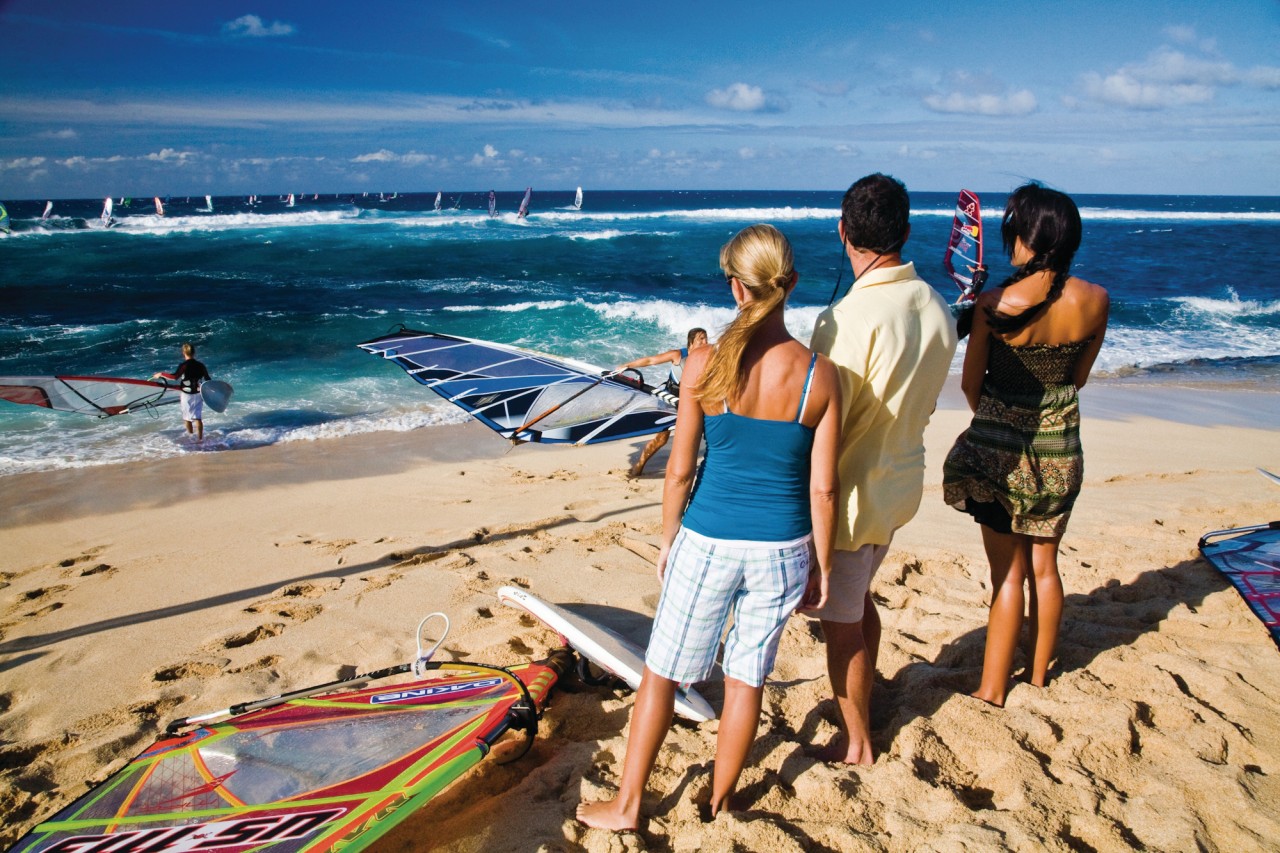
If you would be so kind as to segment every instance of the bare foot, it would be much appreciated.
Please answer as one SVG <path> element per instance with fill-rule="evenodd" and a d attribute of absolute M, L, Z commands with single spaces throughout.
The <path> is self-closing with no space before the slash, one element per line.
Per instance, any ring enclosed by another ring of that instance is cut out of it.
<path fill-rule="evenodd" d="M 582 823 L 590 827 L 614 831 L 635 831 L 638 826 L 638 814 L 628 814 L 616 800 L 612 800 L 590 803 L 580 803 L 577 808 L 576 817 Z"/>
<path fill-rule="evenodd" d="M 874 764 L 874 752 L 869 741 L 852 742 L 842 734 L 836 737 L 826 746 L 813 753 L 814 757 L 818 760 L 829 763 L 839 763 L 864 766 L 870 766 Z"/>
<path fill-rule="evenodd" d="M 720 812 L 729 812 L 734 810 L 731 793 L 718 802 L 713 799 L 708 806 L 708 815 L 713 820 Z"/>
<path fill-rule="evenodd" d="M 977 699 L 997 708 L 1004 708 L 1004 696 L 998 697 L 983 695 L 980 690 L 969 694 L 973 698 Z"/>

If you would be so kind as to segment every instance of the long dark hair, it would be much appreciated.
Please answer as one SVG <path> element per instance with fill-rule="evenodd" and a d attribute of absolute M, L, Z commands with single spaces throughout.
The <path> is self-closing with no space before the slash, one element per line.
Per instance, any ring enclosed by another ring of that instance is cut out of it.
<path fill-rule="evenodd" d="M 1032 253 L 1032 257 L 1000 285 L 1007 286 L 1034 274 L 1047 270 L 1053 273 L 1051 285 L 1043 301 L 1015 315 L 1002 314 L 989 306 L 986 310 L 989 326 L 997 334 L 1007 334 L 1018 331 L 1038 316 L 1059 297 L 1068 278 L 1074 256 L 1082 239 L 1082 224 L 1077 206 L 1067 194 L 1031 182 L 1018 188 L 1008 199 L 1001 225 L 1001 236 L 1005 253 L 1011 257 L 1019 237 Z"/>

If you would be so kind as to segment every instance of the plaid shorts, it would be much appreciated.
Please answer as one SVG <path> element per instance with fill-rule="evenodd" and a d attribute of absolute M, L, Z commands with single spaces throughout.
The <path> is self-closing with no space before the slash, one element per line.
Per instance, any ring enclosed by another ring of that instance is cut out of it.
<path fill-rule="evenodd" d="M 657 675 L 685 684 L 706 680 L 713 670 L 719 645 L 731 615 L 733 623 L 724 642 L 723 669 L 725 675 L 759 688 L 773 667 L 783 627 L 803 596 L 809 571 L 809 536 L 788 542 L 729 541 L 711 538 L 682 528 L 671 547 L 662 592 L 646 656 L 646 666 Z"/>

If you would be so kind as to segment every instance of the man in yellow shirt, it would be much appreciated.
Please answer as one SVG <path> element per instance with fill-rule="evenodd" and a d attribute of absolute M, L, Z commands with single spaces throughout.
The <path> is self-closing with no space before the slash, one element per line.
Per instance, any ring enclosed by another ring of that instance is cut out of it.
<path fill-rule="evenodd" d="M 843 415 L 839 462 L 840 500 L 837 511 L 836 550 L 826 607 L 806 614 L 820 618 L 826 640 L 828 671 L 845 731 L 820 754 L 825 760 L 868 765 L 874 761 L 869 722 L 870 695 L 880 640 L 880 620 L 869 591 L 870 581 L 885 556 L 895 531 L 914 516 L 921 500 L 925 462 L 923 432 L 934 409 L 957 346 L 955 324 L 945 300 L 915 273 L 914 264 L 902 261 L 901 250 L 909 235 L 909 198 L 903 183 L 879 173 L 860 179 L 845 193 L 838 230 L 855 277 L 848 294 L 818 317 L 810 347 L 830 357 L 837 366 L 842 386 Z"/>

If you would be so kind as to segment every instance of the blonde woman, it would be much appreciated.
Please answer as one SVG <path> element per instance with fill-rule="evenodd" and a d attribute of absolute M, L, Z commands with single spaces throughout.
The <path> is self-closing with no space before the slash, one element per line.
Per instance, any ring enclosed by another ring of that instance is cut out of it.
<path fill-rule="evenodd" d="M 756 733 L 765 679 L 771 671 L 785 621 L 797 607 L 821 607 L 826 598 L 838 486 L 835 462 L 840 423 L 839 383 L 833 363 L 803 346 L 788 333 L 783 319 L 785 301 L 797 282 L 790 244 L 776 228 L 762 224 L 745 228 L 721 249 L 720 264 L 740 313 L 714 346 L 693 351 L 685 363 L 674 442 L 664 482 L 663 542 L 657 565 L 663 586 L 634 711 L 617 799 L 578 806 L 578 819 L 590 826 L 615 830 L 637 828 L 642 794 L 671 723 L 676 686 L 709 678 L 728 619 L 734 621 L 724 644 L 725 701 L 720 720 L 710 806 L 712 814 L 727 808 Z M 705 433 L 708 448 L 700 472 L 696 472 L 696 453 Z"/>

